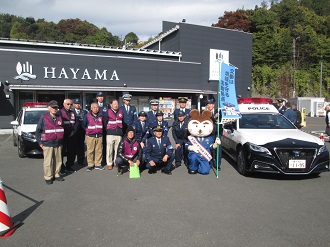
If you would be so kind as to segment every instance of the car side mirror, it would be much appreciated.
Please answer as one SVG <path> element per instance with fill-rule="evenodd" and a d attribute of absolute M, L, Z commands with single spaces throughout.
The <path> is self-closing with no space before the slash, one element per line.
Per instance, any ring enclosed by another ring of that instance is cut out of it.
<path fill-rule="evenodd" d="M 11 120 L 10 124 L 16 126 L 14 125 L 19 125 L 18 121 L 16 120 L 12 121 Z"/>
<path fill-rule="evenodd" d="M 230 123 L 224 125 L 224 129 L 229 129 L 233 134 L 234 130 L 233 125 Z"/>

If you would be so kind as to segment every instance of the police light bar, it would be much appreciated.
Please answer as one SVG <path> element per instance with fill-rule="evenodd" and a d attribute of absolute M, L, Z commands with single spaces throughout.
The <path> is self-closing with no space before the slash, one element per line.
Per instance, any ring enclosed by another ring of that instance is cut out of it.
<path fill-rule="evenodd" d="M 31 108 L 46 107 L 48 106 L 48 102 L 25 102 L 23 105 L 23 107 Z"/>
<path fill-rule="evenodd" d="M 239 105 L 240 104 L 272 104 L 273 102 L 274 101 L 270 98 L 239 98 L 237 100 Z"/>

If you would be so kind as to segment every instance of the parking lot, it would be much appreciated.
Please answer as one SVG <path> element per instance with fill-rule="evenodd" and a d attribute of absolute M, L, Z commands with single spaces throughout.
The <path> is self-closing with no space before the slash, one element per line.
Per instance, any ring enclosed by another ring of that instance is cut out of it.
<path fill-rule="evenodd" d="M 65 177 L 65 182 L 56 182 L 52 185 L 46 185 L 43 179 L 42 158 L 18 158 L 11 135 L 0 135 L 0 175 L 13 221 L 19 221 L 23 223 L 11 237 L 0 240 L 0 246 L 158 246 L 285 246 L 329 246 L 330 240 L 329 232 L 330 218 L 328 211 L 330 203 L 330 173 L 323 173 L 319 176 L 298 176 L 290 177 L 275 175 L 260 174 L 249 177 L 240 176 L 235 168 L 235 164 L 227 157 L 223 157 L 218 179 L 213 172 L 209 175 L 189 175 L 185 167 L 181 167 L 173 171 L 173 175 L 169 176 L 159 172 L 153 175 L 143 172 L 140 179 L 129 179 L 127 174 L 117 178 L 115 170 L 85 172 L 85 167 L 76 167 L 79 171 Z M 324 129 L 324 118 L 308 118 L 305 131 L 319 133 Z"/>

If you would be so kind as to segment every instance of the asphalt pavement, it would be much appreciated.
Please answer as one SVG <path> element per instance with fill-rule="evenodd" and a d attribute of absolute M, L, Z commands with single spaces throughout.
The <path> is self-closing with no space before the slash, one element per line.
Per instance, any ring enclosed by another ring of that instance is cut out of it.
<path fill-rule="evenodd" d="M 12 236 L 0 240 L 0 246 L 130 246 L 165 246 L 169 247 L 192 246 L 309 246 L 329 246 L 330 240 L 329 232 L 330 218 L 327 212 L 330 202 L 330 173 L 323 173 L 319 176 L 297 176 L 291 177 L 262 174 L 246 177 L 239 175 L 235 168 L 234 162 L 227 157 L 223 157 L 218 179 L 212 171 L 209 175 L 189 175 L 184 166 L 174 170 L 171 176 L 159 173 L 151 175 L 144 171 L 139 179 L 130 179 L 127 174 L 117 178 L 115 170 L 85 172 L 86 167 L 76 167 L 78 171 L 65 177 L 65 182 L 55 182 L 51 185 L 46 185 L 43 179 L 42 158 L 18 158 L 17 148 L 13 146 L 11 135 L 0 135 L 0 174 L 7 199 L 7 204 L 14 222 L 21 221 L 21 225 Z M 305 131 L 318 133 L 324 129 L 324 118 L 307 118 L 307 125 Z"/>

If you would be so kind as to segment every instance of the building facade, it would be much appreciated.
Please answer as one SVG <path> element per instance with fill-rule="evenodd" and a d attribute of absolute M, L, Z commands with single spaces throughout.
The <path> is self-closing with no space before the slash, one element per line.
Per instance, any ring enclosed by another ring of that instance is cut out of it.
<path fill-rule="evenodd" d="M 24 102 L 33 101 L 45 102 L 55 99 L 61 104 L 65 98 L 80 98 L 86 109 L 95 99 L 96 92 L 103 91 L 106 95 L 106 101 L 112 98 L 120 99 L 123 94 L 128 92 L 133 95 L 132 104 L 136 105 L 138 110 L 149 111 L 149 100 L 156 98 L 161 100 L 161 107 L 165 112 L 167 117 L 171 117 L 172 110 L 176 107 L 176 99 L 181 96 L 189 97 L 190 108 L 202 108 L 206 100 L 211 97 L 216 97 L 218 84 L 216 76 L 210 76 L 212 66 L 217 67 L 215 59 L 209 57 L 222 52 L 229 58 L 229 62 L 237 67 L 236 78 L 236 89 L 238 95 L 246 96 L 250 93 L 246 89 L 251 86 L 252 56 L 252 35 L 244 32 L 181 23 L 163 22 L 163 33 L 152 42 L 140 49 L 132 48 L 122 48 L 94 45 L 6 39 L 0 39 L 0 79 L 1 83 L 0 94 L 0 128 L 11 128 L 10 123 L 15 117 Z"/>

